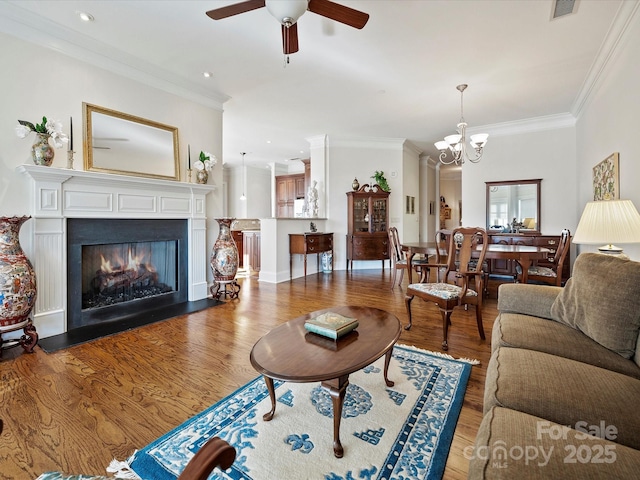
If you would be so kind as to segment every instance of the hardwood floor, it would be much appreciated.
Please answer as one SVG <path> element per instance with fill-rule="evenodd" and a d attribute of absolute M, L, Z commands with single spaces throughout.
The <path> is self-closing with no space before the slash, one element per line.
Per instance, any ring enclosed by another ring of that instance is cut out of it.
<path fill-rule="evenodd" d="M 4 430 L 0 436 L 0 479 L 35 478 L 44 471 L 61 470 L 68 473 L 105 474 L 105 468 L 113 458 L 121 460 L 235 390 L 258 375 L 249 363 L 249 352 L 256 341 L 275 326 L 307 312 L 335 305 L 366 305 L 384 309 L 396 315 L 404 326 L 407 322 L 403 289 L 390 290 L 390 271 L 382 270 L 337 271 L 332 274 L 311 274 L 306 278 L 278 284 L 259 283 L 256 277 L 241 279 L 240 298 L 210 309 L 164 321 L 49 354 L 37 347 L 33 354 L 23 354 L 19 348 L 5 351 L 0 362 L 0 416 L 4 421 Z M 490 284 L 491 298 L 484 303 L 483 314 L 487 341 L 480 340 L 472 306 L 467 313 L 460 307 L 453 314 L 449 337 L 449 353 L 455 357 L 477 358 L 482 364 L 473 368 L 445 472 L 445 479 L 462 479 L 467 477 L 468 461 L 462 452 L 473 443 L 481 418 L 486 367 L 490 356 L 491 327 L 496 316 L 496 286 Z M 442 337 L 440 314 L 435 306 L 415 299 L 413 303 L 414 325 L 410 332 L 404 330 L 398 342 L 440 352 Z"/>

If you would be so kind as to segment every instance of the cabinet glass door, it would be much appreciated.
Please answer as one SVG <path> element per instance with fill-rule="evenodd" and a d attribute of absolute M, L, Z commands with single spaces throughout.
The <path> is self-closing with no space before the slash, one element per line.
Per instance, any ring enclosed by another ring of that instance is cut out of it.
<path fill-rule="evenodd" d="M 364 198 L 360 199 L 354 199 L 354 232 L 369 232 L 369 220 L 370 222 L 369 213 L 368 198 Z"/>
<path fill-rule="evenodd" d="M 387 210 L 386 212 L 387 203 L 386 199 L 373 200 L 372 211 L 372 232 L 385 232 L 387 229 Z"/>

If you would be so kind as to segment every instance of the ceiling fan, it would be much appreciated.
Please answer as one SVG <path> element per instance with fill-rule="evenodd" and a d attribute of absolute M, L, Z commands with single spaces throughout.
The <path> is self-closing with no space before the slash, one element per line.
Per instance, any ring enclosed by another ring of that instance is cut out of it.
<path fill-rule="evenodd" d="M 356 28 L 361 29 L 365 26 L 369 18 L 368 14 L 333 2 L 329 0 L 247 0 L 242 2 L 207 11 L 206 15 L 215 20 L 218 20 L 264 7 L 266 7 L 270 14 L 281 23 L 283 46 L 284 55 L 295 53 L 299 50 L 297 30 L 297 20 L 308 10 L 322 16 Z"/>

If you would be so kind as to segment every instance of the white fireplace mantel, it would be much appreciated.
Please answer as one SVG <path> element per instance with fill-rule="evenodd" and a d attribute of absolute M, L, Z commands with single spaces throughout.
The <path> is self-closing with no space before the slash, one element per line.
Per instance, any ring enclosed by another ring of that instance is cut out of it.
<path fill-rule="evenodd" d="M 207 274 L 206 227 L 206 195 L 215 189 L 215 185 L 203 185 L 167 180 L 67 169 L 25 164 L 17 167 L 16 171 L 29 175 L 32 179 L 33 217 L 35 221 L 33 242 L 34 252 L 33 262 L 37 280 L 38 292 L 34 313 L 34 323 L 41 338 L 63 333 L 67 328 L 66 315 L 67 293 L 67 255 L 66 218 L 187 219 L 189 236 L 188 261 L 188 297 L 190 301 L 206 298 L 208 293 Z"/>

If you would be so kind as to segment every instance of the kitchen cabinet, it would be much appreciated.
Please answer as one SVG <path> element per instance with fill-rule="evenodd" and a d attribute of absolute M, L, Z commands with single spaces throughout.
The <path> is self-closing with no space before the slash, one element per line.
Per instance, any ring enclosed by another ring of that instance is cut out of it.
<path fill-rule="evenodd" d="M 347 269 L 352 268 L 353 260 L 381 260 L 383 269 L 385 260 L 389 259 L 388 225 L 389 209 L 388 205 L 390 193 L 384 191 L 377 185 L 370 186 L 365 184 L 356 191 L 347 192 L 348 202 L 347 264 Z"/>
<path fill-rule="evenodd" d="M 235 242 L 237 248 L 238 254 L 238 267 L 242 269 L 244 264 L 243 261 L 243 243 L 244 241 L 243 236 L 243 232 L 239 230 L 233 230 L 232 233 L 232 237 Z"/>
<path fill-rule="evenodd" d="M 261 252 L 260 239 L 260 231 L 243 231 L 243 264 L 245 268 L 251 271 L 260 271 L 260 258 Z"/>
<path fill-rule="evenodd" d="M 305 173 L 301 174 L 284 175 L 276 177 L 276 217 L 281 218 L 294 218 L 294 203 L 296 199 L 305 199 Z"/>

